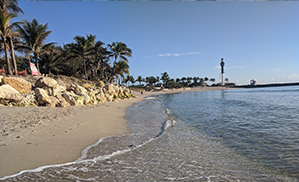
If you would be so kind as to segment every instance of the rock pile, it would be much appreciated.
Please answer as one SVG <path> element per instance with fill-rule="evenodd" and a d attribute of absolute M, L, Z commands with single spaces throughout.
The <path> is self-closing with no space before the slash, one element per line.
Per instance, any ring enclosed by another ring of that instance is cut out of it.
<path fill-rule="evenodd" d="M 21 106 L 40 106 L 59 107 L 63 107 L 83 105 L 94 105 L 100 102 L 114 101 L 120 99 L 129 99 L 136 96 L 132 95 L 129 89 L 123 86 L 107 85 L 100 81 L 94 85 L 85 84 L 81 86 L 77 84 L 73 84 L 66 88 L 66 87 L 58 84 L 56 80 L 49 77 L 40 77 L 33 85 L 20 77 L 4 77 L 0 76 L 0 104 L 4 105 Z"/>

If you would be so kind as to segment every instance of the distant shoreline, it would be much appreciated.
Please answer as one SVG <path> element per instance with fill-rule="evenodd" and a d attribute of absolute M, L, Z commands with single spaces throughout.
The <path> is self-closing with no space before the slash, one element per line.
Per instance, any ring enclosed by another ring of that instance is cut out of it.
<path fill-rule="evenodd" d="M 235 88 L 254 88 L 269 87 L 274 87 L 289 86 L 298 86 L 299 84 L 299 82 L 295 83 L 282 83 L 266 84 L 250 85 L 243 85 L 235 86 Z"/>

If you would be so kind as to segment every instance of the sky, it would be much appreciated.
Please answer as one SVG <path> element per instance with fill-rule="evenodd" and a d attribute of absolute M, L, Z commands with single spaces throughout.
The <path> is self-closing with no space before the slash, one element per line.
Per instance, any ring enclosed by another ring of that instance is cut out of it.
<path fill-rule="evenodd" d="M 136 79 L 139 75 L 144 78 L 148 76 L 160 76 L 165 71 L 173 79 L 185 77 L 215 78 L 219 83 L 221 57 L 225 63 L 225 75 L 230 81 L 239 85 L 248 84 L 252 78 L 259 84 L 270 83 L 299 82 L 299 2 L 278 1 L 268 2 L 242 2 L 230 1 L 222 2 L 158 1 L 128 1 L 124 2 L 114 1 L 18 1 L 25 14 L 13 19 L 17 21 L 27 20 L 31 22 L 34 17 L 40 24 L 49 23 L 48 28 L 52 31 L 46 43 L 56 42 L 61 45 L 71 43 L 75 36 L 85 36 L 89 34 L 96 35 L 96 39 L 108 44 L 122 41 L 133 51 L 133 57 L 129 58 L 130 72 Z"/>

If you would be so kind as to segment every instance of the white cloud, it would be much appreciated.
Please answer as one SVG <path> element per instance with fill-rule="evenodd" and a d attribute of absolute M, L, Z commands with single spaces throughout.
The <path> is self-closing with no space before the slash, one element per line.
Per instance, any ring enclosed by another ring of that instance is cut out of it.
<path fill-rule="evenodd" d="M 201 54 L 201 52 L 192 52 L 188 53 L 179 53 L 169 54 L 171 53 L 163 54 L 159 54 L 158 57 L 171 56 L 180 57 L 178 56 L 186 55 L 190 55 Z M 145 57 L 142 57 L 142 59 L 154 58 L 153 57 L 155 56 L 149 56 Z"/>
<path fill-rule="evenodd" d="M 200 54 L 202 53 L 200 52 L 193 52 L 189 53 L 189 55 Z"/>

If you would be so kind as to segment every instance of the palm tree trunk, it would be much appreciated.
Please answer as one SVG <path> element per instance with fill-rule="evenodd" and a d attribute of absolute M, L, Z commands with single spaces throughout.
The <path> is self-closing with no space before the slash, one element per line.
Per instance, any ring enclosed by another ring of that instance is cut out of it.
<path fill-rule="evenodd" d="M 40 74 L 40 72 L 38 60 L 38 54 L 35 53 L 34 55 L 35 57 L 37 69 Z"/>
<path fill-rule="evenodd" d="M 5 38 L 3 39 L 4 45 L 5 53 L 7 64 L 7 73 L 10 75 L 12 75 L 10 64 L 10 62 L 7 48 L 6 39 Z"/>
<path fill-rule="evenodd" d="M 87 80 L 86 65 L 86 62 L 84 58 L 84 66 L 85 76 L 85 80 Z"/>
<path fill-rule="evenodd" d="M 10 38 L 11 53 L 11 57 L 13 61 L 15 73 L 16 76 L 18 74 L 16 61 L 15 56 L 14 49 L 13 45 L 12 38 Z"/>

